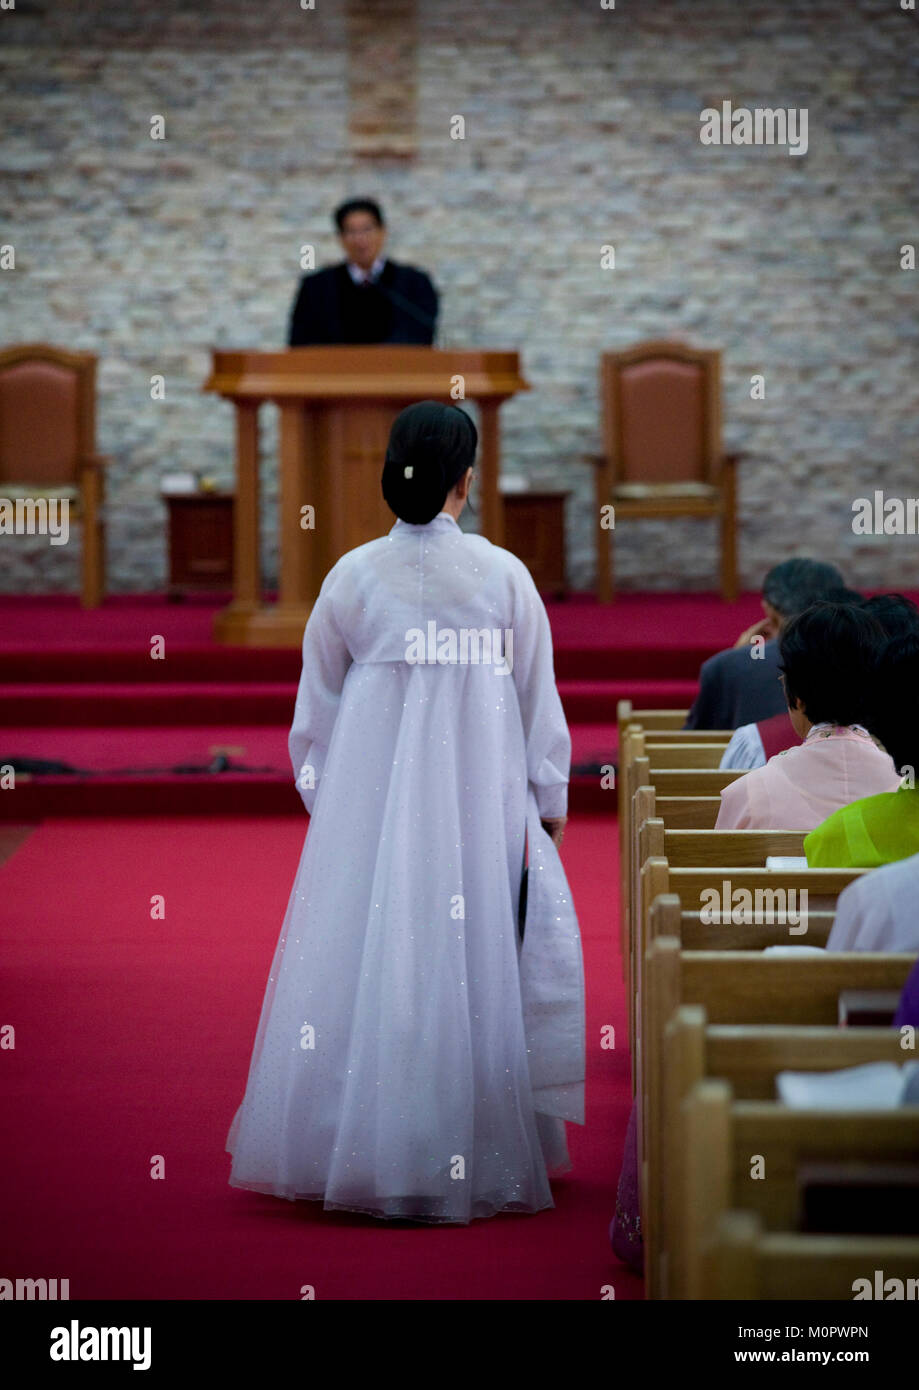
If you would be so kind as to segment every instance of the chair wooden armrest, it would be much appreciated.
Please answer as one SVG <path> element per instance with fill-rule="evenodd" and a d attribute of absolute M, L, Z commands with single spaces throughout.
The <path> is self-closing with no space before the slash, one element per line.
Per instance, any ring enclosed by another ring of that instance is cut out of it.
<path fill-rule="evenodd" d="M 78 467 L 84 530 L 82 552 L 81 602 L 83 607 L 92 608 L 100 604 L 104 590 L 105 556 L 105 539 L 104 508 L 106 473 L 111 456 L 92 453 L 81 457 Z"/>

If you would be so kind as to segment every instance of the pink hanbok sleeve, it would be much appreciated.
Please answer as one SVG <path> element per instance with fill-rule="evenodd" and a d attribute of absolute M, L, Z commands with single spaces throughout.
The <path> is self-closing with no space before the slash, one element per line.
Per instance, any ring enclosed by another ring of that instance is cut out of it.
<path fill-rule="evenodd" d="M 721 792 L 721 804 L 714 829 L 746 829 L 751 828 L 750 808 L 748 790 L 745 785 L 747 777 L 743 776 L 728 784 Z"/>

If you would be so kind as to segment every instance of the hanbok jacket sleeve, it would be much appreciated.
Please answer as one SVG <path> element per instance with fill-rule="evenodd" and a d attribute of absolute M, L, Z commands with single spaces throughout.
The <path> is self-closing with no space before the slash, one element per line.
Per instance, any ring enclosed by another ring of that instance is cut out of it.
<path fill-rule="evenodd" d="M 857 949 L 871 949 L 884 950 L 882 946 L 871 947 L 857 943 L 861 929 L 868 924 L 871 914 L 873 893 L 870 884 L 866 893 L 866 881 L 870 874 L 849 884 L 839 895 L 833 923 L 827 941 L 827 951 L 851 951 Z"/>
<path fill-rule="evenodd" d="M 741 777 L 726 785 L 721 792 L 721 803 L 714 828 L 718 830 L 727 829 L 744 829 L 757 828 L 752 825 L 748 792 L 748 787 L 744 785 L 747 777 Z"/>
<path fill-rule="evenodd" d="M 825 867 L 838 868 L 853 867 L 854 861 L 848 843 L 845 828 L 845 822 L 839 809 L 830 815 L 805 837 L 803 844 L 804 852 L 809 867 Z"/>
<path fill-rule="evenodd" d="M 337 714 L 343 683 L 352 659 L 336 620 L 330 592 L 335 572 L 334 566 L 324 581 L 305 627 L 302 649 L 302 669 L 288 746 L 297 787 L 307 811 L 312 811 Z"/>
<path fill-rule="evenodd" d="M 533 789 L 541 819 L 557 819 L 566 816 L 571 752 L 571 740 L 555 680 L 551 631 L 545 608 L 529 573 L 522 564 L 515 590 L 515 615 L 513 631 L 513 674 L 521 710 L 526 746 L 528 780 Z"/>

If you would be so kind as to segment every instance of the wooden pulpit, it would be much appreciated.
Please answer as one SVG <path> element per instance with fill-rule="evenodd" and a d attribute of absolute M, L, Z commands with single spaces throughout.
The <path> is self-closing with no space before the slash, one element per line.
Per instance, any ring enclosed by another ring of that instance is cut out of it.
<path fill-rule="evenodd" d="M 310 609 L 327 571 L 347 550 L 388 533 L 395 521 L 381 494 L 381 476 L 390 428 L 395 417 L 407 404 L 426 399 L 461 402 L 456 389 L 480 407 L 477 502 L 482 533 L 496 544 L 503 544 L 503 505 L 499 485 L 499 407 L 505 399 L 530 386 L 521 376 L 516 352 L 449 351 L 425 346 L 375 345 L 354 347 L 306 347 L 274 352 L 213 351 L 212 371 L 203 388 L 233 401 L 236 414 L 236 500 L 234 516 L 234 591 L 232 603 L 215 616 L 214 637 L 218 642 L 252 646 L 299 646 Z M 279 406 L 279 596 L 276 604 L 263 603 L 259 559 L 259 408 L 266 400 Z"/>

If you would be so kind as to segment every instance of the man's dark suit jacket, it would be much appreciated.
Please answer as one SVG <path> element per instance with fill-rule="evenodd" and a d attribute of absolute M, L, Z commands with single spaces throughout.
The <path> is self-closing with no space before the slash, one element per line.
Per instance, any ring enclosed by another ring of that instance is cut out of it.
<path fill-rule="evenodd" d="M 288 338 L 289 346 L 348 344 L 378 342 L 431 345 L 433 341 L 438 309 L 438 294 L 428 276 L 422 270 L 387 259 L 377 282 L 368 288 L 354 286 L 346 262 L 303 276 L 291 314 Z"/>
<path fill-rule="evenodd" d="M 702 664 L 700 675 L 700 689 L 684 727 L 688 729 L 733 729 L 768 718 L 787 710 L 787 703 L 779 675 L 778 643 L 773 640 L 764 643 L 761 659 L 754 659 L 752 646 L 721 651 Z"/>

